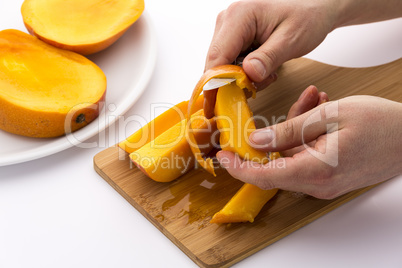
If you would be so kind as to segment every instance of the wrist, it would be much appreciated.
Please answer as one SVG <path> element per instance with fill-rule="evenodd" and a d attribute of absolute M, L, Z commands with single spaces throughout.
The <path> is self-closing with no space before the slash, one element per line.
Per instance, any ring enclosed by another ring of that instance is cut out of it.
<path fill-rule="evenodd" d="M 345 26 L 364 23 L 362 17 L 366 16 L 370 17 L 371 16 L 367 13 L 371 13 L 370 8 L 372 8 L 367 5 L 378 0 L 332 0 L 333 6 L 336 16 L 334 25 L 334 29 Z"/>
<path fill-rule="evenodd" d="M 335 17 L 334 29 L 339 27 L 374 22 L 402 17 L 402 1 L 398 0 L 331 0 L 332 8 L 334 9 Z"/>
<path fill-rule="evenodd" d="M 397 106 L 396 115 L 399 118 L 395 118 L 394 122 L 396 122 L 396 129 L 397 127 L 396 134 L 396 145 L 398 145 L 397 151 L 396 149 L 398 156 L 397 154 L 396 159 L 399 159 L 399 161 L 397 161 L 397 166 L 399 166 L 399 168 L 398 175 L 402 174 L 402 164 L 401 166 L 402 158 L 402 142 L 400 142 L 400 136 L 402 132 L 402 125 L 399 123 L 402 122 L 402 104 L 401 102 L 397 102 L 396 105 Z"/>
<path fill-rule="evenodd" d="M 384 139 L 383 138 L 383 143 L 387 144 L 387 148 L 384 152 L 386 155 L 387 159 L 389 159 L 389 171 L 392 177 L 398 175 L 402 175 L 402 167 L 401 163 L 402 159 L 402 144 L 400 141 L 402 130 L 402 124 L 399 123 L 402 122 L 402 103 L 389 100 L 383 109 L 388 109 L 387 117 L 385 118 L 388 122 L 384 127 L 383 131 L 387 133 Z"/>

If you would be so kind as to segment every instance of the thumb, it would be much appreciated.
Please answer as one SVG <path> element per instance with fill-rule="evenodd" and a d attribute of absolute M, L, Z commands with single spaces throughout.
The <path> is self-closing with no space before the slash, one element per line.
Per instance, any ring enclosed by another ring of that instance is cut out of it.
<path fill-rule="evenodd" d="M 250 136 L 250 145 L 257 149 L 264 151 L 281 151 L 290 149 L 312 141 L 316 139 L 321 135 L 327 133 L 327 120 L 321 116 L 321 109 L 326 109 L 324 104 L 313 109 L 308 112 L 273 126 L 271 126 L 254 131 Z"/>
<path fill-rule="evenodd" d="M 294 46 L 288 45 L 283 45 L 290 43 L 287 36 L 285 27 L 278 26 L 280 27 L 273 32 L 263 44 L 257 49 L 247 55 L 243 62 L 243 68 L 251 80 L 258 83 L 263 81 L 268 78 L 271 73 L 275 72 L 278 67 L 286 61 L 292 58 L 297 56 L 297 50 Z"/>

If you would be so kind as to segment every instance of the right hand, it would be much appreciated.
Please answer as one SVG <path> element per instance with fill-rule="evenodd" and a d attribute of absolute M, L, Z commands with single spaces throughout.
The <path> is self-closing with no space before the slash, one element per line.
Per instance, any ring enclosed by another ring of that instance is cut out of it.
<path fill-rule="evenodd" d="M 333 6 L 334 1 L 320 0 L 303 1 L 295 0 L 251 0 L 236 2 L 230 5 L 227 10 L 221 12 L 217 19 L 215 31 L 207 56 L 205 70 L 217 66 L 234 62 L 241 52 L 247 50 L 253 43 L 257 43 L 261 46 L 247 55 L 243 61 L 243 67 L 246 73 L 253 82 L 261 83 L 270 78 L 270 76 L 281 64 L 290 59 L 302 56 L 311 51 L 322 42 L 328 33 L 334 28 L 336 17 Z"/>
<path fill-rule="evenodd" d="M 251 80 L 256 83 L 257 90 L 263 89 L 276 80 L 277 76 L 275 72 L 278 67 L 287 60 L 307 54 L 323 41 L 327 34 L 333 29 L 335 21 L 335 13 L 331 7 L 333 1 L 321 0 L 304 1 L 294 0 L 251 0 L 236 2 L 229 6 L 227 10 L 221 12 L 217 19 L 215 31 L 207 56 L 205 70 L 221 65 L 233 63 L 239 56 L 257 43 L 259 47 L 246 55 L 242 62 L 244 71 Z M 207 118 L 212 118 L 214 114 L 215 99 L 217 90 L 204 91 L 204 113 Z"/>
<path fill-rule="evenodd" d="M 378 21 L 402 16 L 402 0 L 372 0 L 368 1 L 346 0 L 341 1 L 331 0 L 310 0 L 306 1 L 294 0 L 243 0 L 232 4 L 225 10 L 220 13 L 217 19 L 215 30 L 206 59 L 205 70 L 221 65 L 233 63 L 240 54 L 257 45 L 257 49 L 247 54 L 243 61 L 243 68 L 248 77 L 256 84 L 257 90 L 265 88 L 276 79 L 275 71 L 282 64 L 290 59 L 302 56 L 310 52 L 319 45 L 332 30 L 341 26 Z M 208 96 L 205 95 L 204 111 L 207 118 L 213 117 L 216 91 L 211 91 Z"/>

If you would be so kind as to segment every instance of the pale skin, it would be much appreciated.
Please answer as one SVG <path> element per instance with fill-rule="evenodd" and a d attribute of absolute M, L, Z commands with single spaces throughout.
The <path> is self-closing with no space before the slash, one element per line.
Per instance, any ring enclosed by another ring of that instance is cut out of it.
<path fill-rule="evenodd" d="M 245 182 L 254 184 L 264 189 L 277 188 L 305 193 L 322 199 L 331 199 L 353 190 L 384 181 L 402 173 L 402 104 L 385 99 L 371 96 L 352 96 L 330 103 L 325 93 L 319 91 L 313 86 L 309 86 L 292 107 L 285 122 L 256 131 L 250 135 L 250 143 L 256 148 L 263 151 L 282 151 L 284 157 L 264 165 L 251 164 L 238 158 L 235 154 L 221 150 L 216 157 L 232 176 Z M 288 0 L 251 0 L 236 2 L 218 16 L 214 35 L 207 56 L 205 69 L 224 64 L 231 64 L 240 53 L 256 42 L 260 44 L 259 48 L 247 55 L 242 63 L 246 73 L 259 89 L 264 88 L 275 80 L 275 70 L 285 61 L 305 55 L 321 43 L 329 32 L 338 27 L 402 17 L 402 0 L 312 0 L 308 1 Z M 204 107 L 207 115 L 213 115 L 209 108 L 214 101 L 209 99 Z M 306 124 L 315 118 L 321 119 L 311 125 Z"/>

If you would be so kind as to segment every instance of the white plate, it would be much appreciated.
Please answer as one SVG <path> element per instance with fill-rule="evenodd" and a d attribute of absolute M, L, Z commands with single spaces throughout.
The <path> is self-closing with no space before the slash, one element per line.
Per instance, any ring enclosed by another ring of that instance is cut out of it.
<path fill-rule="evenodd" d="M 106 104 L 98 119 L 82 129 L 64 137 L 49 139 L 39 139 L 24 137 L 8 133 L 0 130 L 0 166 L 10 165 L 44 157 L 59 152 L 78 144 L 97 134 L 116 121 L 120 115 L 126 112 L 138 99 L 143 92 L 149 81 L 154 70 L 156 59 L 156 43 L 155 34 L 148 15 L 145 11 L 140 18 L 117 42 L 107 49 L 99 53 L 89 56 L 104 72 L 107 78 L 107 84 Z M 23 1 L 17 1 L 13 0 L 0 4 L 0 30 L 12 28 L 27 32 L 23 24 L 20 12 L 20 8 Z"/>

